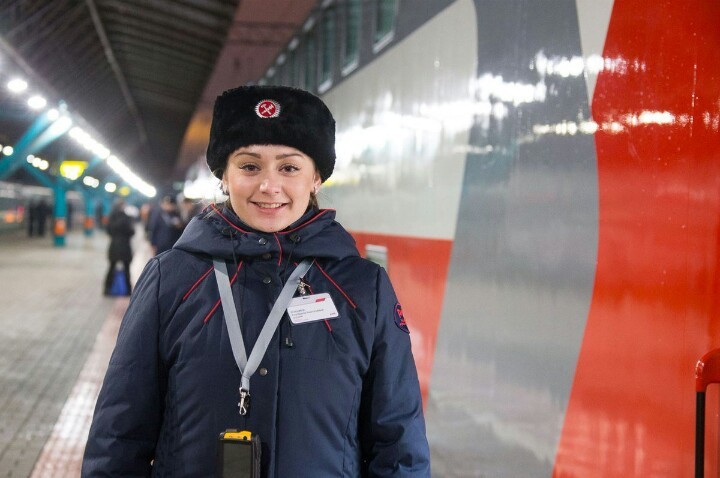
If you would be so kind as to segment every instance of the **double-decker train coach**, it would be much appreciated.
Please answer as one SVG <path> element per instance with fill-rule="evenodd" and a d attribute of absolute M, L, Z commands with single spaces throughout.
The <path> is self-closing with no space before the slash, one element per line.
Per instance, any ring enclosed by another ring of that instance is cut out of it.
<path fill-rule="evenodd" d="M 695 421 L 694 365 L 701 355 L 720 344 L 718 288 L 720 209 L 720 6 L 716 0 L 503 0 L 323 0 L 268 69 L 261 83 L 291 85 L 314 91 L 328 103 L 337 120 L 337 166 L 320 199 L 322 207 L 337 208 L 339 220 L 352 231 L 361 253 L 387 267 L 405 312 L 421 382 L 434 477 L 692 477 Z M 717 450 L 718 393 L 709 390 L 708 450 Z M 717 453 L 708 453 L 706 468 L 717 475 Z"/>
<path fill-rule="evenodd" d="M 24 229 L 28 230 L 32 205 L 44 201 L 47 206 L 47 221 L 46 228 L 50 231 L 52 213 L 51 209 L 54 199 L 52 190 L 47 187 L 0 181 L 0 238 L 3 233 L 14 232 Z M 67 203 L 71 209 L 82 211 L 83 203 L 80 194 L 75 191 L 69 191 L 67 195 Z M 80 223 L 82 219 L 80 214 L 77 214 L 73 222 Z"/>

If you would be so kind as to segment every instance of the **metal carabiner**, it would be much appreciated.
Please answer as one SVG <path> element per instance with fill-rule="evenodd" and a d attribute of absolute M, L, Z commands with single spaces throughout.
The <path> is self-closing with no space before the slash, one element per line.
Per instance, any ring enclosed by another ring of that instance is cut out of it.
<path fill-rule="evenodd" d="M 242 388 L 239 389 L 240 396 L 240 400 L 238 404 L 239 408 L 239 413 L 242 417 L 247 414 L 250 404 L 250 396 L 249 391 Z"/>

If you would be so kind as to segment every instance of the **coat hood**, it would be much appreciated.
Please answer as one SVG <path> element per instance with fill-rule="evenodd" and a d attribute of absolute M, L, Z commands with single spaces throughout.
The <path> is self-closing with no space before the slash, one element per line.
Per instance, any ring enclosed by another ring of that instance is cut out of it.
<path fill-rule="evenodd" d="M 268 233 L 253 230 L 242 222 L 233 211 L 226 206 L 212 204 L 190 222 L 173 248 L 193 253 L 199 253 L 228 260 L 233 259 L 233 255 L 249 257 L 260 256 L 267 253 L 278 254 L 279 262 L 291 255 L 294 260 L 300 260 L 306 257 L 334 259 L 338 260 L 348 257 L 359 255 L 353 237 L 335 220 L 335 211 L 330 209 L 311 209 L 292 225 L 280 232 Z"/>

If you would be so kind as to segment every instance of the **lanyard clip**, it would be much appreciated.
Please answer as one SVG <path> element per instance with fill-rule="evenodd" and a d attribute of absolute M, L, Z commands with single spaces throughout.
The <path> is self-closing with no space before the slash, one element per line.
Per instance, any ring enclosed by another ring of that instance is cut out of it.
<path fill-rule="evenodd" d="M 242 417 L 247 414 L 250 404 L 250 396 L 249 391 L 242 388 L 239 389 L 240 396 L 240 400 L 238 404 L 239 408 L 239 413 Z"/>
<path fill-rule="evenodd" d="M 305 283 L 302 278 L 299 279 L 298 288 L 298 292 L 299 292 L 301 296 L 307 295 L 308 292 L 307 289 L 309 286 L 309 284 Z"/>

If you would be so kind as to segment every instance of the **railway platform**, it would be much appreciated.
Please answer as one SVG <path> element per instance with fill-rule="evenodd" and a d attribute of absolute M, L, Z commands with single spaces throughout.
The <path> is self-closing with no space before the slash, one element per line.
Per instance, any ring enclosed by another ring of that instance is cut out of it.
<path fill-rule="evenodd" d="M 77 477 L 96 399 L 116 337 L 120 322 L 129 302 L 128 297 L 106 297 L 102 295 L 104 276 L 108 267 L 107 252 L 109 237 L 101 230 L 88 237 L 80 231 L 68 233 L 65 247 L 54 247 L 52 236 L 29 238 L 19 231 L 0 234 L 0 375 L 0 477 Z M 134 258 L 131 267 L 131 279 L 136 280 L 152 252 L 139 225 L 133 241 Z"/>

